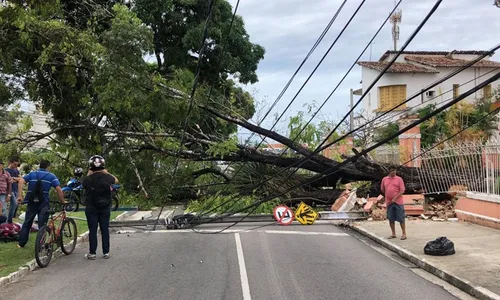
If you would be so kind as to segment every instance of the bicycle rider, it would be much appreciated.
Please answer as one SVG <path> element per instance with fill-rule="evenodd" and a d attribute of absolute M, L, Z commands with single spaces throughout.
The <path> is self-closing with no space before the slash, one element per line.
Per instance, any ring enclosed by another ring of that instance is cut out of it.
<path fill-rule="evenodd" d="M 50 172 L 51 163 L 46 160 L 41 160 L 38 170 L 29 173 L 19 180 L 18 185 L 18 196 L 17 200 L 18 204 L 27 203 L 27 209 L 24 222 L 21 231 L 19 239 L 18 248 L 23 248 L 28 242 L 30 232 L 35 216 L 38 215 L 38 225 L 40 229 L 43 226 L 48 222 L 50 206 L 49 199 L 49 192 L 51 188 L 55 188 L 60 203 L 65 204 L 64 194 L 61 188 L 59 179 L 54 174 Z M 41 182 L 42 197 L 32 197 L 36 186 L 39 179 Z M 23 202 L 23 187 L 26 182 L 28 182 L 28 190 Z"/>

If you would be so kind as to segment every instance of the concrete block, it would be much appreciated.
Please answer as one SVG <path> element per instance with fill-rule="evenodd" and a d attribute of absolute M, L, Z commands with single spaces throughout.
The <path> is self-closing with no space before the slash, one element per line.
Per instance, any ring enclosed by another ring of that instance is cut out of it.
<path fill-rule="evenodd" d="M 424 202 L 425 198 L 423 194 L 411 194 L 409 195 L 403 195 L 403 201 L 405 205 L 412 205 L 418 203 L 420 203 L 419 204 Z"/>
<path fill-rule="evenodd" d="M 376 203 L 375 201 L 369 201 L 365 204 L 364 209 L 364 211 L 368 213 L 370 213 Z"/>
<path fill-rule="evenodd" d="M 354 206 L 357 200 L 356 195 L 356 189 L 354 189 L 349 195 L 347 199 L 339 209 L 338 211 L 341 212 L 346 212 L 351 210 Z"/>

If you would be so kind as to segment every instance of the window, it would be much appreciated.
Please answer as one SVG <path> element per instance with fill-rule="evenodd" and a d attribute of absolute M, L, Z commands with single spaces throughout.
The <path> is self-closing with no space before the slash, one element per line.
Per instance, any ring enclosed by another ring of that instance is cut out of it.
<path fill-rule="evenodd" d="M 460 93 L 459 92 L 459 84 L 453 84 L 453 97 L 454 99 L 458 97 Z"/>
<path fill-rule="evenodd" d="M 393 85 L 391 86 L 387 86 L 379 87 L 379 106 L 378 111 L 387 111 L 393 108 L 406 100 L 406 85 Z M 406 109 L 406 104 L 405 104 L 397 108 L 398 110 Z"/>
<path fill-rule="evenodd" d="M 483 98 L 491 98 L 492 96 L 492 88 L 490 83 L 489 85 L 488 85 L 484 87 L 483 88 Z"/>

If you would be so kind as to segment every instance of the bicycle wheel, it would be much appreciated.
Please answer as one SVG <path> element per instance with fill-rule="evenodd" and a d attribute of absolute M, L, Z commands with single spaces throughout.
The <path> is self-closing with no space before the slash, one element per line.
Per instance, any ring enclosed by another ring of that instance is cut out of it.
<path fill-rule="evenodd" d="M 78 197 L 75 192 L 71 191 L 65 191 L 64 193 L 64 197 L 67 202 L 67 203 L 65 206 L 65 210 L 68 212 L 73 212 L 78 211 L 79 205 L 79 201 Z"/>
<path fill-rule="evenodd" d="M 66 255 L 70 255 L 74 250 L 76 246 L 77 242 L 77 229 L 76 222 L 70 218 L 66 218 L 62 223 L 61 230 L 59 238 L 59 242 L 62 252 Z"/>
<path fill-rule="evenodd" d="M 47 267 L 50 262 L 52 257 L 53 251 L 53 239 L 51 230 L 48 226 L 44 225 L 39 230 L 37 234 L 35 245 L 35 258 L 38 265 L 42 268 Z"/>

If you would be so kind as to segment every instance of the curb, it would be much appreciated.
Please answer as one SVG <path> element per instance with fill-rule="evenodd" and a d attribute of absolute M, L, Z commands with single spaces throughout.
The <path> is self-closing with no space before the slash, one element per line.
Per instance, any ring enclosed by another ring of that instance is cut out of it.
<path fill-rule="evenodd" d="M 128 211 L 126 211 L 117 216 L 114 220 L 119 221 L 126 217 L 128 215 Z"/>
<path fill-rule="evenodd" d="M 472 282 L 456 276 L 443 269 L 442 269 L 407 250 L 385 240 L 381 237 L 353 224 L 348 224 L 348 227 L 357 232 L 371 239 L 386 248 L 390 250 L 424 270 L 436 276 L 469 294 L 482 300 L 500 300 L 500 295 L 497 294 L 481 286 L 475 286 Z"/>
<path fill-rule="evenodd" d="M 19 268 L 18 271 L 13 272 L 6 276 L 0 278 L 0 290 L 6 287 L 8 284 L 13 283 L 19 281 L 23 277 L 27 275 L 37 269 L 39 269 L 35 259 L 34 259 Z M 89 230 L 78 236 L 77 241 L 75 247 L 87 241 L 88 241 Z M 55 260 L 59 257 L 63 255 L 61 249 L 57 249 L 54 253 L 52 259 Z M 119 220 L 123 218 L 127 215 L 127 212 L 123 212 L 123 213 L 117 216 L 114 220 Z"/>
<path fill-rule="evenodd" d="M 8 284 L 13 283 L 19 281 L 23 277 L 27 275 L 37 269 L 39 269 L 35 259 L 34 259 L 19 268 L 18 271 L 13 272 L 6 276 L 0 278 L 0 290 L 6 287 Z M 88 236 L 89 232 L 88 231 L 78 236 L 75 248 L 76 247 L 84 242 L 88 241 Z M 59 257 L 63 255 L 62 250 L 58 249 L 54 252 L 52 260 L 56 260 Z"/>

